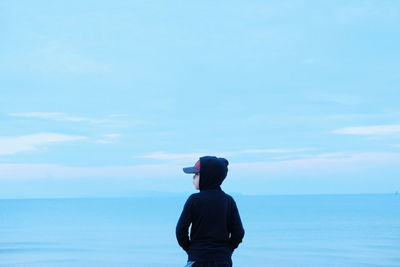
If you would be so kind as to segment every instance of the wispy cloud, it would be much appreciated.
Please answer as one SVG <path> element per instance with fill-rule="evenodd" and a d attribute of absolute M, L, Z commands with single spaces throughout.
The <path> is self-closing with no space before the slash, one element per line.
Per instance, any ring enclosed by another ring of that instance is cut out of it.
<path fill-rule="evenodd" d="M 86 139 L 86 137 L 53 133 L 40 133 L 36 134 L 27 135 L 19 136 L 0 136 L 0 155 L 9 155 L 29 151 L 33 151 L 37 150 L 41 147 L 46 145 L 65 142 L 76 141 Z"/>
<path fill-rule="evenodd" d="M 0 164 L 0 179 L 40 179 L 44 178 L 65 179 L 78 179 L 82 178 L 97 179 L 113 179 L 118 178 L 125 179 L 140 180 L 144 183 L 145 178 L 151 177 L 164 179 L 166 173 L 176 175 L 181 173 L 181 165 L 163 164 L 146 164 L 126 166 L 96 166 L 82 167 L 70 166 L 59 164 Z"/>
<path fill-rule="evenodd" d="M 230 175 L 235 179 L 248 179 L 250 174 L 262 179 L 266 177 L 276 177 L 288 175 L 293 175 L 300 178 L 302 175 L 337 172 L 346 172 L 363 170 L 368 166 L 399 166 L 400 162 L 400 153 L 385 153 L 369 152 L 367 153 L 339 153 L 335 155 L 331 154 L 329 155 L 323 154 L 308 158 L 300 159 L 276 161 L 242 162 L 232 162 L 230 165 Z M 54 164 L 0 164 L 0 179 L 40 179 L 44 178 L 67 179 L 78 179 L 82 178 L 97 179 L 112 179 L 116 177 L 123 179 L 130 179 L 140 181 L 140 184 L 169 177 L 176 177 L 182 174 L 182 164 L 174 163 L 169 163 L 145 164 L 126 166 L 104 166 L 78 167 Z M 320 179 L 324 179 L 323 174 Z"/>
<path fill-rule="evenodd" d="M 183 160 L 190 159 L 188 160 L 196 159 L 204 155 L 205 154 L 197 153 L 175 153 L 157 152 L 153 152 L 140 156 L 142 158 L 152 159 L 161 160 L 168 160 L 166 161 L 175 160 Z"/>
<path fill-rule="evenodd" d="M 56 112 L 30 112 L 26 113 L 12 113 L 10 114 L 11 116 L 22 117 L 32 118 L 45 119 L 61 121 L 76 121 L 74 122 L 85 121 L 94 122 L 94 120 L 87 118 L 83 117 L 71 116 L 64 113 Z"/>
<path fill-rule="evenodd" d="M 400 164 L 400 153 L 372 152 L 357 152 L 352 153 L 340 152 L 334 153 L 296 153 L 290 158 L 272 158 L 268 160 L 248 161 L 242 161 L 240 157 L 235 160 L 231 160 L 230 166 L 233 173 L 238 177 L 245 176 L 250 173 L 252 174 L 264 176 L 267 174 L 282 175 L 294 175 L 313 174 L 321 172 L 352 171 L 350 170 L 359 171 L 367 166 L 378 166 L 395 165 Z M 190 164 L 196 159 L 206 154 L 195 153 L 189 154 L 171 154 L 163 152 L 154 152 L 141 157 L 167 161 L 176 166 L 181 167 L 178 163 L 182 165 L 184 161 Z M 227 157 L 240 155 L 241 151 L 235 153 L 224 153 L 220 156 Z M 273 150 L 273 153 L 279 153 L 282 151 L 293 151 L 297 152 L 298 150 L 283 150 Z"/>
<path fill-rule="evenodd" d="M 94 119 L 85 117 L 68 115 L 69 114 L 58 112 L 29 112 L 27 113 L 12 113 L 9 115 L 19 117 L 33 118 L 40 119 L 45 119 L 59 121 L 84 122 L 95 123 L 101 123 L 105 121 L 104 119 Z"/>
<path fill-rule="evenodd" d="M 272 174 L 283 175 L 288 173 L 301 175 L 308 173 L 316 173 L 322 171 L 348 171 L 361 168 L 365 170 L 365 166 L 375 166 L 396 165 L 400 164 L 400 153 L 367 152 L 362 153 L 343 153 L 321 154 L 311 155 L 307 158 L 296 159 L 276 161 L 244 162 L 230 164 L 234 172 L 250 174 L 248 173 L 261 174 Z"/>
<path fill-rule="evenodd" d="M 83 123 L 87 123 L 93 125 L 97 125 L 115 127 L 129 127 L 133 125 L 145 124 L 145 122 L 138 120 L 134 120 L 125 114 L 111 114 L 102 118 L 91 118 L 83 116 L 76 116 L 61 112 L 26 112 L 24 113 L 9 113 L 10 116 L 36 119 L 40 119 L 57 121 L 70 122 Z"/>
<path fill-rule="evenodd" d="M 215 155 L 221 157 L 230 157 L 239 155 L 244 154 L 252 154 L 273 153 L 271 154 L 279 153 L 283 154 L 284 153 L 297 153 L 301 152 L 317 150 L 316 148 L 300 148 L 296 149 L 257 149 L 237 151 L 228 152 L 208 153 L 210 152 L 204 153 L 171 153 L 165 152 L 159 151 L 161 152 L 152 152 L 138 157 L 143 158 L 169 161 L 184 160 L 193 160 L 205 155 Z"/>
<path fill-rule="evenodd" d="M 104 134 L 100 136 L 101 137 L 96 140 L 95 139 L 95 143 L 104 144 L 109 144 L 113 143 L 119 138 L 122 136 L 121 134 L 113 133 L 110 134 Z"/>
<path fill-rule="evenodd" d="M 300 148 L 296 149 L 258 149 L 248 150 L 244 150 L 237 153 L 295 153 L 309 151 L 313 151 L 318 150 L 315 148 Z"/>
<path fill-rule="evenodd" d="M 372 126 L 352 127 L 340 128 L 333 131 L 332 132 L 332 133 L 337 134 L 341 134 L 362 135 L 382 135 L 399 134 L 400 132 L 400 125 L 392 124 L 394 125 L 378 125 Z"/>

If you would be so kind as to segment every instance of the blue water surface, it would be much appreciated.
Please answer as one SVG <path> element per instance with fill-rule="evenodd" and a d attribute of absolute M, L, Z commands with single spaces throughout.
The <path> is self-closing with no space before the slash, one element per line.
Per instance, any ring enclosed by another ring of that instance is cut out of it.
<path fill-rule="evenodd" d="M 162 267 L 184 266 L 186 255 L 177 244 L 175 237 L 175 225 L 187 196 L 178 196 L 81 199 L 32 199 L 0 200 L 0 266 L 42 266 L 46 267 L 63 266 L 158 266 Z M 245 239 L 233 256 L 234 266 L 400 266 L 400 195 L 319 195 L 297 196 L 235 196 L 246 232 Z"/>

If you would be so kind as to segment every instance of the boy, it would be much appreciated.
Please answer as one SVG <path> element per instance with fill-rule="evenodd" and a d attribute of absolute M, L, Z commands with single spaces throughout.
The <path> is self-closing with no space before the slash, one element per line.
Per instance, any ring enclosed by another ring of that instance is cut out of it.
<path fill-rule="evenodd" d="M 176 227 L 176 235 L 179 245 L 188 253 L 188 262 L 187 266 L 200 267 L 206 266 L 209 267 L 228 267 L 232 266 L 232 262 L 231 257 L 233 252 L 242 241 L 244 235 L 244 231 L 237 207 L 233 198 L 222 191 L 220 186 L 227 175 L 229 162 L 226 159 L 209 156 L 205 156 L 200 158 L 193 167 L 182 168 L 185 173 L 194 174 L 193 179 L 193 183 L 196 189 L 201 191 L 191 195 L 186 202 Z M 188 234 L 190 224 L 191 225 L 190 236 L 190 240 Z"/>

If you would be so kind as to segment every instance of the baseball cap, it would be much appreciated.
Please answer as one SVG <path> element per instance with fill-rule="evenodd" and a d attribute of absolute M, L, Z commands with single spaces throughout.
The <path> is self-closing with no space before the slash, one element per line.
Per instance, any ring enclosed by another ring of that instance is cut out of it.
<path fill-rule="evenodd" d="M 193 167 L 187 167 L 183 168 L 183 171 L 188 174 L 197 173 L 201 172 L 200 171 L 200 160 L 198 160 Z"/>

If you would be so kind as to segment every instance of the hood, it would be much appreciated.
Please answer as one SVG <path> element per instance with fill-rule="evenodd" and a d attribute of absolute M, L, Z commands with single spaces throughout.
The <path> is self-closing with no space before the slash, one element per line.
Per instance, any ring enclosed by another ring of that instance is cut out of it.
<path fill-rule="evenodd" d="M 200 158 L 200 190 L 221 189 L 220 187 L 222 183 L 227 175 L 229 162 L 223 158 L 219 158 L 212 156 L 205 156 Z"/>

